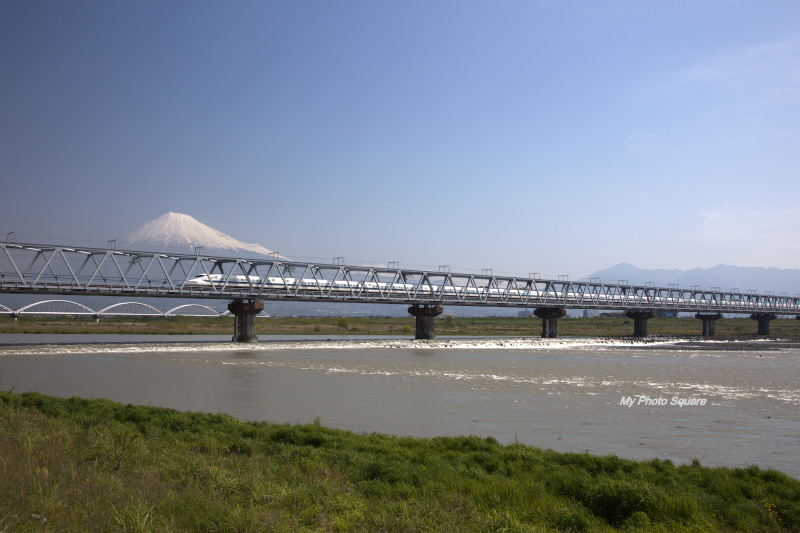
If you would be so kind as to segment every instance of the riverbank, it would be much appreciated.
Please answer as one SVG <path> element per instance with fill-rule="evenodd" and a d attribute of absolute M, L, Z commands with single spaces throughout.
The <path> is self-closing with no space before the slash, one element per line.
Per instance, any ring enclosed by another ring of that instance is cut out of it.
<path fill-rule="evenodd" d="M 0 317 L 0 333 L 51 334 L 140 334 L 181 335 L 231 335 L 233 330 L 233 317 L 118 317 L 102 318 L 98 321 L 88 317 L 19 317 L 16 321 L 9 316 Z M 414 318 L 354 317 L 296 317 L 274 318 L 257 318 L 257 334 L 263 335 L 414 335 Z M 441 336 L 541 336 L 541 320 L 536 318 L 506 317 L 487 317 L 469 318 L 443 317 L 435 321 L 436 335 Z M 633 335 L 633 320 L 623 317 L 593 317 L 589 318 L 561 318 L 558 323 L 559 335 L 569 337 L 624 337 Z M 686 337 L 699 336 L 701 332 L 701 322 L 693 318 L 654 318 L 648 321 L 648 334 Z M 749 318 L 731 318 L 717 320 L 716 329 L 718 339 L 738 339 L 755 337 L 757 323 Z M 770 321 L 770 337 L 800 341 L 800 320 L 784 318 Z"/>
<path fill-rule="evenodd" d="M 230 417 L 118 404 L 106 400 L 62 399 L 38 395 L 0 392 L 0 531 L 31 531 L 47 529 L 70 531 L 296 531 L 306 529 L 326 531 L 565 531 L 799 531 L 800 523 L 800 482 L 773 470 L 702 467 L 699 462 L 680 466 L 657 460 L 641 462 L 582 454 L 563 454 L 516 444 L 502 446 L 491 438 L 472 437 L 413 439 L 327 429 L 318 422 L 298 426 L 240 422 Z"/>

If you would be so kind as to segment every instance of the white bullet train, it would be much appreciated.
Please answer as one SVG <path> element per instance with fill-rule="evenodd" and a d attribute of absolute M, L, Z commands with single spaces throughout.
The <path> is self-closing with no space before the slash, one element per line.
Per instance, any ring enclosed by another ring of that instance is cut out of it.
<path fill-rule="evenodd" d="M 368 281 L 320 280 L 305 278 L 299 279 L 293 278 L 269 277 L 265 279 L 258 276 L 246 276 L 242 275 L 230 276 L 219 274 L 199 274 L 187 280 L 183 286 L 188 287 L 211 287 L 267 289 L 318 290 L 324 292 L 368 293 L 381 294 L 392 293 L 408 295 L 437 293 L 450 294 L 465 294 L 477 297 L 489 295 L 497 297 L 506 295 L 507 291 L 494 288 L 459 287 L 423 284 L 372 282 Z M 522 294 L 532 295 L 536 292 L 511 290 L 518 297 Z"/>
<path fill-rule="evenodd" d="M 198 274 L 185 281 L 184 288 L 201 288 L 271 290 L 307 291 L 327 296 L 332 293 L 360 295 L 423 297 L 427 296 L 453 298 L 460 301 L 471 300 L 492 300 L 503 302 L 518 300 L 544 305 L 585 305 L 589 307 L 621 308 L 627 306 L 670 309 L 703 310 L 712 304 L 715 309 L 756 310 L 762 309 L 763 305 L 756 301 L 711 300 L 704 298 L 695 298 L 695 293 L 685 296 L 672 294 L 664 296 L 658 292 L 643 293 L 635 290 L 624 294 L 607 294 L 596 292 L 578 293 L 574 292 L 542 291 L 534 285 L 525 289 L 478 287 L 408 283 L 393 283 L 338 280 L 334 281 L 309 278 L 271 277 L 213 274 Z"/>

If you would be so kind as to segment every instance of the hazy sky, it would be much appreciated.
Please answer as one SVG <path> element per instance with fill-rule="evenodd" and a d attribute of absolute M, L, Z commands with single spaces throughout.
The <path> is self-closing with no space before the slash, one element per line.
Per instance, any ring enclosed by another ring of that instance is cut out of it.
<path fill-rule="evenodd" d="M 170 211 L 185 213 L 240 240 L 259 244 L 292 258 L 327 262 L 340 255 L 353 264 L 400 262 L 401 267 L 449 267 L 455 271 L 579 277 L 624 261 L 642 268 L 695 268 L 720 264 L 800 269 L 800 3 L 795 0 L 424 1 L 86 2 L 0 1 L 0 239 L 13 230 L 19 241 L 103 245 Z"/>

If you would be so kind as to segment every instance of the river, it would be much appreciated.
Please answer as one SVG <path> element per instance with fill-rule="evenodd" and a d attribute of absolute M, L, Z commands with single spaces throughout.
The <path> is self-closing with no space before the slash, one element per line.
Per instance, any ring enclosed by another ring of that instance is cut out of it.
<path fill-rule="evenodd" d="M 308 423 L 318 418 L 323 425 L 365 433 L 373 432 L 424 437 L 472 434 L 562 451 L 612 454 L 635 459 L 661 458 L 684 464 L 695 459 L 708 466 L 755 466 L 774 468 L 800 479 L 800 388 L 800 348 L 776 342 L 689 342 L 661 338 L 642 342 L 605 339 L 441 339 L 432 343 L 389 338 L 306 339 L 262 336 L 259 344 L 230 344 L 229 337 L 77 336 L 0 335 L 0 390 L 33 391 L 61 397 L 78 396 L 231 415 L 242 420 Z"/>

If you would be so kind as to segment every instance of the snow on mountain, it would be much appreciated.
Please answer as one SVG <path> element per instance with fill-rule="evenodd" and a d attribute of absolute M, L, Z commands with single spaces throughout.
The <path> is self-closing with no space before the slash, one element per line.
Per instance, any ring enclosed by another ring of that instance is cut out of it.
<path fill-rule="evenodd" d="M 151 251 L 167 251 L 181 253 L 195 253 L 196 248 L 204 246 L 206 255 L 237 255 L 241 256 L 254 253 L 262 255 L 271 255 L 272 251 L 257 244 L 252 244 L 241 242 L 198 221 L 189 215 L 171 212 L 161 216 L 139 228 L 128 236 L 127 248 Z"/>

